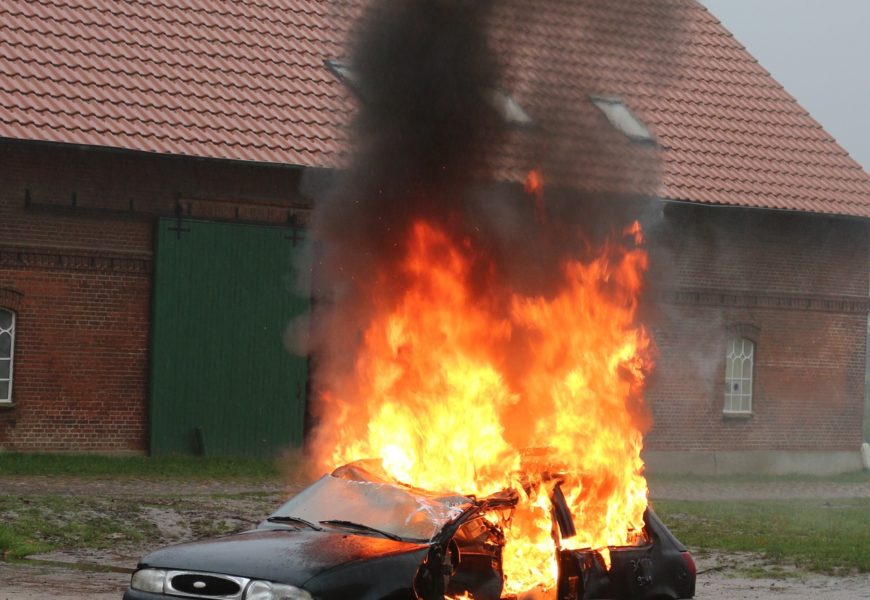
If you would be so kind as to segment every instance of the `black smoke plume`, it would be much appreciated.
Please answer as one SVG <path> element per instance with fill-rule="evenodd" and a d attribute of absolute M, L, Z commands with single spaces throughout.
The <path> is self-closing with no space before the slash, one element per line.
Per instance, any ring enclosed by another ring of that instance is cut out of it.
<path fill-rule="evenodd" d="M 673 0 L 376 0 L 369 5 L 350 42 L 352 77 L 349 82 L 359 106 L 352 130 L 352 160 L 329 195 L 316 206 L 312 232 L 317 245 L 311 351 L 314 362 L 315 417 L 318 412 L 317 399 L 325 393 L 339 394 L 353 367 L 360 336 L 370 319 L 373 296 L 391 297 L 402 290 L 402 280 L 380 277 L 402 255 L 404 238 L 411 222 L 423 218 L 444 226 L 457 240 L 470 239 L 482 258 L 472 285 L 483 294 L 509 290 L 548 295 L 558 284 L 564 259 L 585 257 L 604 238 L 636 218 L 652 224 L 658 216 L 647 201 L 658 188 L 657 147 L 625 140 L 590 102 L 592 95 L 618 95 L 624 74 L 598 65 L 614 58 L 640 80 L 645 93 L 656 94 L 678 70 L 680 29 Z M 494 92 L 500 89 L 514 97 L 533 120 L 521 125 L 507 121 L 494 104 Z M 523 188 L 524 175 L 533 168 L 542 174 L 547 191 L 543 210 Z M 655 40 L 639 37 L 654 30 Z"/>
<path fill-rule="evenodd" d="M 313 338 L 318 373 L 346 372 L 351 368 L 360 329 L 365 325 L 370 293 L 361 293 L 361 286 L 370 286 L 380 267 L 399 258 L 401 241 L 413 219 L 424 218 L 444 223 L 461 223 L 471 180 L 480 179 L 484 155 L 497 145 L 503 125 L 487 98 L 498 82 L 498 62 L 490 47 L 486 27 L 490 3 L 461 0 L 384 0 L 374 3 L 365 14 L 352 43 L 352 87 L 360 107 L 353 126 L 353 161 L 336 187 L 317 208 L 313 224 L 318 245 Z M 401 282 L 385 281 L 378 293 L 391 294 L 390 286 Z"/>

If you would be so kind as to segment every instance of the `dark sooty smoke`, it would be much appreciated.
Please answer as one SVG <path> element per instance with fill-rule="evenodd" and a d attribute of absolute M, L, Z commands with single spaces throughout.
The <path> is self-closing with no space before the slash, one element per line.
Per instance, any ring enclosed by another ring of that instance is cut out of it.
<path fill-rule="evenodd" d="M 480 176 L 479 167 L 486 152 L 496 146 L 501 123 L 486 96 L 498 84 L 497 61 L 489 46 L 486 27 L 488 3 L 453 0 L 380 0 L 369 7 L 352 43 L 353 90 L 360 106 L 353 128 L 353 162 L 331 194 L 317 205 L 313 223 L 318 255 L 315 271 L 315 307 L 311 350 L 316 361 L 315 386 L 333 387 L 331 374 L 347 373 L 351 370 L 360 333 L 368 321 L 374 285 L 379 295 L 389 296 L 400 281 L 375 281 L 379 272 L 392 261 L 401 259 L 401 245 L 412 220 L 424 218 L 445 224 L 460 221 L 468 181 Z"/>
<path fill-rule="evenodd" d="M 379 188 L 401 197 L 408 191 L 457 189 L 466 182 L 476 157 L 485 150 L 487 138 L 496 122 L 492 108 L 486 103 L 486 92 L 496 85 L 496 61 L 487 41 L 484 3 L 452 0 L 390 0 L 378 3 L 364 24 L 355 49 L 353 64 L 359 77 L 358 92 L 363 104 L 356 123 L 358 169 L 364 172 L 363 177 Z"/>
<path fill-rule="evenodd" d="M 360 103 L 353 130 L 353 161 L 336 190 L 316 208 L 315 236 L 322 244 L 321 282 L 342 286 L 393 259 L 411 220 L 423 218 L 446 224 L 457 234 L 474 236 L 500 266 L 500 255 L 529 263 L 524 271 L 548 270 L 555 278 L 560 259 L 584 253 L 576 230 L 599 236 L 625 224 L 627 208 L 620 203 L 597 200 L 648 192 L 657 188 L 656 151 L 621 139 L 589 101 L 589 95 L 616 95 L 623 78 L 611 68 L 589 67 L 615 57 L 632 56 L 631 67 L 647 93 L 674 73 L 678 29 L 671 0 L 375 0 L 369 7 L 352 40 L 353 90 Z M 493 109 L 492 92 L 500 87 L 520 99 L 535 123 L 520 132 Z M 543 172 L 552 219 L 539 219 L 531 200 L 520 191 L 523 173 L 535 167 Z M 518 181 L 512 190 L 470 186 L 495 179 Z M 538 246 L 534 252 L 516 252 L 516 243 Z M 639 33 L 655 33 L 656 40 L 639 39 Z"/>
<path fill-rule="evenodd" d="M 353 90 L 360 104 L 354 125 L 352 163 L 330 195 L 316 206 L 313 225 L 319 253 L 315 270 L 315 304 L 311 348 L 315 363 L 315 397 L 325 390 L 341 395 L 340 382 L 352 370 L 360 335 L 370 320 L 373 295 L 390 298 L 402 290 L 402 282 L 377 277 L 402 257 L 402 243 L 412 221 L 423 218 L 441 224 L 457 238 L 470 238 L 483 257 L 475 289 L 496 294 L 511 290 L 548 294 L 560 279 L 563 259 L 583 257 L 603 233 L 617 230 L 642 213 L 634 204 L 613 203 L 613 199 L 656 188 L 657 169 L 639 168 L 641 157 L 656 156 L 654 147 L 636 148 L 603 125 L 602 116 L 589 102 L 588 95 L 612 93 L 611 71 L 584 71 L 598 56 L 636 56 L 633 69 L 644 74 L 647 93 L 674 74 L 679 27 L 673 19 L 670 0 L 377 0 L 369 7 L 352 43 Z M 519 98 L 536 123 L 520 131 L 506 122 L 491 105 L 491 93 L 500 87 Z M 522 171 L 539 168 L 548 184 L 547 216 L 537 215 L 534 200 L 522 192 Z M 636 37 L 655 18 L 655 44 Z M 494 180 L 514 182 L 492 186 Z"/>

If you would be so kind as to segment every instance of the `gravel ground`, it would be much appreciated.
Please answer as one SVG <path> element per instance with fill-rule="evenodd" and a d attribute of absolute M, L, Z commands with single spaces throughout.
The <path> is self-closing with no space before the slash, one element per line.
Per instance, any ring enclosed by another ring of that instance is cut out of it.
<path fill-rule="evenodd" d="M 49 598 L 56 600 L 120 600 L 129 582 L 129 574 L 106 572 L 95 572 L 75 570 L 58 566 L 11 564 L 0 562 L 0 600 L 45 600 Z"/>
<path fill-rule="evenodd" d="M 698 574 L 696 599 L 701 600 L 809 600 L 818 598 L 825 600 L 851 600 L 870 599 L 870 577 L 811 577 L 804 579 L 748 579 L 735 576 L 726 570 Z M 53 566 L 11 565 L 0 562 L 0 600 L 44 600 L 49 597 L 58 600 L 119 600 L 129 581 L 128 574 L 78 571 Z"/>
<path fill-rule="evenodd" d="M 78 479 L 67 477 L 29 477 L 8 476 L 0 478 L 0 494 L 16 496 L 59 495 L 142 499 L 144 517 L 156 525 L 162 544 L 198 538 L 198 530 L 189 522 L 199 520 L 220 521 L 230 529 L 244 529 L 257 522 L 301 486 L 251 481 L 189 482 L 124 479 Z M 129 573 L 139 556 L 156 545 L 131 544 L 120 541 L 112 550 L 55 552 L 35 557 L 40 562 L 18 563 L 0 562 L 0 600 L 119 600 L 129 581 Z M 755 555 L 722 555 L 700 557 L 696 599 L 705 600 L 764 600 L 777 599 L 870 600 L 870 574 L 842 577 L 797 574 L 779 579 L 761 579 L 740 577 L 741 568 L 757 563 Z M 651 485 L 651 498 L 672 500 L 824 498 L 870 497 L 870 483 L 835 483 L 816 482 L 728 483 L 673 481 L 654 481 Z"/>

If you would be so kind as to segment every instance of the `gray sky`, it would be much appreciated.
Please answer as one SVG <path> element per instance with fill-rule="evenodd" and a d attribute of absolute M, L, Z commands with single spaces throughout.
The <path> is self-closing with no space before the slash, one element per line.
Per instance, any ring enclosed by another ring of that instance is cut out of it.
<path fill-rule="evenodd" d="M 870 173 L 870 30 L 870 0 L 701 0 L 704 4 L 785 88 L 865 169 Z"/>

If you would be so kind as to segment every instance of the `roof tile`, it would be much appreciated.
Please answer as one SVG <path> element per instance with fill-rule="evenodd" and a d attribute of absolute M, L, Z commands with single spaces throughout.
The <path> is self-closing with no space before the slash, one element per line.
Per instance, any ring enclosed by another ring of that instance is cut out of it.
<path fill-rule="evenodd" d="M 505 86 L 537 123 L 573 133 L 551 142 L 559 151 L 555 178 L 579 187 L 602 190 L 642 181 L 644 172 L 658 172 L 662 178 L 655 192 L 674 200 L 800 210 L 870 217 L 870 178 L 697 0 L 601 0 L 597 1 L 537 0 L 531 14 L 526 0 L 502 0 L 492 18 L 492 39 L 505 66 Z M 8 0 L 0 6 L 0 136 L 232 159 L 326 167 L 342 165 L 347 148 L 347 127 L 355 104 L 347 89 L 324 67 L 324 60 L 342 57 L 348 33 L 368 0 L 192 0 L 126 0 Z M 587 101 L 588 92 L 621 98 L 651 128 L 658 143 L 652 150 L 617 137 Z M 517 178 L 533 164 L 521 149 L 529 145 L 522 132 L 515 132 L 493 169 L 500 178 Z M 613 157 L 628 155 L 638 164 L 637 173 L 622 172 Z M 559 122 L 547 120 L 556 106 L 578 107 Z M 679 52 L 674 52 L 673 39 L 680 39 Z"/>

